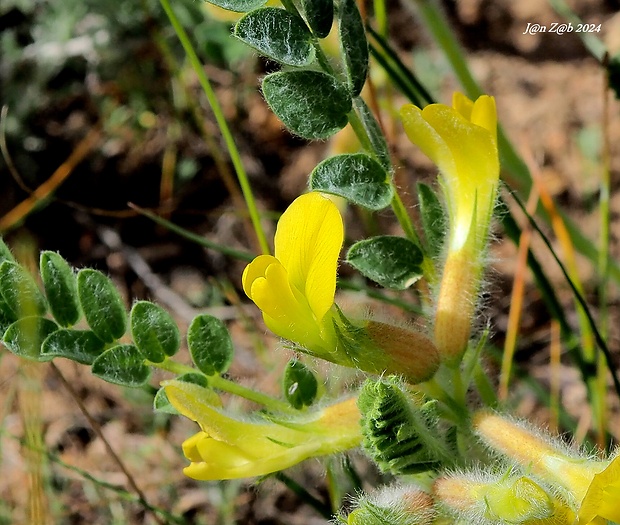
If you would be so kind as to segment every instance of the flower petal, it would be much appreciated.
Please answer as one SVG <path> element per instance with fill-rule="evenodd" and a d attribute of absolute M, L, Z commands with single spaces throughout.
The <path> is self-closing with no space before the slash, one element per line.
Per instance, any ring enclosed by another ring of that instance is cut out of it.
<path fill-rule="evenodd" d="M 330 200 L 315 192 L 311 192 L 297 198 L 288 208 L 279 220 L 275 236 L 275 256 L 287 270 L 291 284 L 305 296 L 312 311 L 319 322 L 333 305 L 336 285 L 336 277 L 339 254 L 343 243 L 344 231 L 342 219 L 337 208 Z"/>
<path fill-rule="evenodd" d="M 184 473 L 189 477 L 201 480 L 213 480 L 234 479 L 259 476 L 288 468 L 317 454 L 318 444 L 311 441 L 294 447 L 288 447 L 273 443 L 273 449 L 268 453 L 258 455 L 249 453 L 248 448 L 243 449 L 212 439 L 203 439 L 197 446 L 203 461 L 193 463 L 184 469 Z M 253 443 L 253 436 L 248 434 L 248 440 Z"/>
<path fill-rule="evenodd" d="M 433 127 L 424 117 L 422 111 L 414 105 L 408 104 L 401 108 L 400 113 L 404 128 L 407 135 L 411 142 L 418 146 L 427 157 L 428 157 L 437 165 L 441 172 L 456 172 L 456 167 L 451 152 L 444 140 Z"/>
<path fill-rule="evenodd" d="M 323 351 L 324 342 L 321 336 L 321 328 L 305 297 L 295 288 L 291 287 L 288 273 L 282 264 L 274 258 L 275 263 L 268 266 L 265 271 L 265 276 L 257 278 L 251 285 L 251 296 L 256 304 L 263 311 L 263 317 L 268 328 L 281 337 L 296 342 L 305 347 L 316 352 Z"/>
<path fill-rule="evenodd" d="M 595 475 L 589 487 L 581 505 L 578 515 L 579 519 L 578 521 L 579 525 L 591 523 L 597 516 L 613 522 L 620 522 L 620 456 L 616 456 L 606 468 L 601 472 Z"/>
<path fill-rule="evenodd" d="M 488 218 L 493 206 L 499 177 L 499 164 L 497 146 L 493 135 L 485 128 L 471 123 L 451 108 L 443 105 L 429 105 L 422 112 L 422 116 L 441 138 L 450 152 L 454 168 L 448 169 L 438 164 L 443 175 L 448 196 L 448 202 L 451 212 L 450 217 L 453 227 L 451 231 L 451 249 L 457 249 L 468 240 L 472 222 L 485 225 L 485 233 Z M 482 121 L 490 118 L 490 110 L 487 104 L 481 104 L 478 110 L 475 104 L 471 114 Z"/>
<path fill-rule="evenodd" d="M 483 128 L 490 132 L 494 141 L 497 142 L 497 113 L 495 100 L 492 96 L 484 95 L 478 98 L 473 105 L 469 120 L 474 124 Z"/>
<path fill-rule="evenodd" d="M 251 287 L 255 280 L 265 276 L 266 269 L 272 264 L 280 262 L 276 258 L 270 255 L 261 255 L 257 257 L 249 264 L 245 267 L 242 277 L 242 283 L 244 291 L 250 299 L 254 300 L 251 293 Z"/>
<path fill-rule="evenodd" d="M 467 120 L 471 121 L 471 114 L 475 103 L 462 93 L 460 92 L 453 92 L 452 107 L 462 116 Z"/>

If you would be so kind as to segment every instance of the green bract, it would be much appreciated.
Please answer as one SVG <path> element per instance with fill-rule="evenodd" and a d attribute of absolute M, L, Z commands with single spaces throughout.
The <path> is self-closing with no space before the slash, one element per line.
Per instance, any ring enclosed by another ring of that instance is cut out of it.
<path fill-rule="evenodd" d="M 366 380 L 360 393 L 358 405 L 362 414 L 362 433 L 364 437 L 363 445 L 365 450 L 374 460 L 382 471 L 397 474 L 411 474 L 437 468 L 442 461 L 450 460 L 442 452 L 441 437 L 437 428 L 437 417 L 434 402 L 426 402 L 414 398 L 412 393 L 407 393 L 395 378 L 375 380 Z"/>
<path fill-rule="evenodd" d="M 15 260 L 10 250 L 4 241 L 2 237 L 0 237 L 0 263 L 4 262 L 5 260 L 13 262 L 15 262 Z"/>

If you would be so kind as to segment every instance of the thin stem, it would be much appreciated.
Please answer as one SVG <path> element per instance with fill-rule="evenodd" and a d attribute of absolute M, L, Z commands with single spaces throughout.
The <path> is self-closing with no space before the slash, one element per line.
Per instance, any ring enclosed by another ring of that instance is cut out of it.
<path fill-rule="evenodd" d="M 219 389 L 257 403 L 263 406 L 269 410 L 275 412 L 296 413 L 296 410 L 287 403 L 274 398 L 268 395 L 253 390 L 243 386 L 233 381 L 224 378 L 220 376 L 208 376 L 209 384 L 214 388 Z"/>
<path fill-rule="evenodd" d="M 375 150 L 370 139 L 360 118 L 355 110 L 351 110 L 347 115 L 348 120 L 350 125 L 363 148 L 370 153 L 378 157 L 378 154 Z"/>
<path fill-rule="evenodd" d="M 605 67 L 605 75 L 603 85 L 603 97 L 602 120 L 601 124 L 603 141 L 601 154 L 602 166 L 599 203 L 600 223 L 599 254 L 598 267 L 599 283 L 598 287 L 599 297 L 599 327 L 603 338 L 608 339 L 608 292 L 610 272 L 610 255 L 609 251 L 610 231 L 611 153 L 609 126 L 609 75 L 607 67 Z M 597 362 L 597 376 L 596 387 L 599 404 L 595 409 L 600 423 L 599 432 L 599 446 L 605 446 L 603 430 L 607 417 L 606 393 L 607 389 L 607 371 L 602 354 L 599 352 Z M 603 62 L 607 66 L 609 56 L 605 55 Z"/>
<path fill-rule="evenodd" d="M 188 36 L 171 7 L 169 0 L 159 0 L 174 29 L 196 74 L 210 105 L 223 137 L 236 173 L 261 250 L 265 254 L 269 254 L 270 252 L 264 231 L 260 222 L 260 218 L 252 190 L 237 147 L 222 110 L 205 71 Z"/>
<path fill-rule="evenodd" d="M 164 521 L 155 513 L 153 506 L 149 504 L 144 492 L 139 488 L 132 474 L 130 473 L 121 459 L 116 453 L 103 433 L 99 424 L 92 416 L 71 384 L 53 362 L 49 365 L 74 400 L 94 431 L 101 440 L 105 448 L 108 455 L 121 470 L 125 476 L 129 485 L 140 501 L 146 511 L 151 514 L 158 524 L 163 525 Z"/>
<path fill-rule="evenodd" d="M 199 245 L 219 252 L 223 254 L 246 262 L 250 262 L 254 259 L 254 255 L 248 252 L 237 250 L 228 246 L 216 243 L 206 238 L 196 234 L 177 225 L 150 211 L 139 207 L 132 203 L 128 203 L 128 206 L 140 214 L 145 216 L 169 230 Z"/>
<path fill-rule="evenodd" d="M 243 386 L 235 382 L 217 375 L 210 376 L 203 374 L 207 379 L 210 387 L 230 393 L 259 404 L 271 411 L 276 412 L 294 413 L 295 411 L 289 404 L 262 393 Z M 148 365 L 180 375 L 187 373 L 197 373 L 202 374 L 202 372 L 193 367 L 178 362 L 171 359 L 167 359 L 161 363 L 147 362 Z"/>

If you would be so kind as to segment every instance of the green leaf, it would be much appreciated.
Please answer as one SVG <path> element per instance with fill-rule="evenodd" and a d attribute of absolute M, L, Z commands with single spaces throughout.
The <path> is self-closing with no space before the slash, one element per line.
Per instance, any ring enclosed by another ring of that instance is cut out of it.
<path fill-rule="evenodd" d="M 388 173 L 392 173 L 393 170 L 388 146 L 382 130 L 370 109 L 361 97 L 354 97 L 353 103 L 358 113 L 363 126 L 380 163 Z"/>
<path fill-rule="evenodd" d="M 111 280 L 100 271 L 91 269 L 84 269 L 79 271 L 77 278 L 78 295 L 82 310 L 90 327 L 95 334 L 106 343 L 110 343 L 124 335 L 127 325 L 127 314 L 121 297 Z"/>
<path fill-rule="evenodd" d="M 420 266 L 423 260 L 423 254 L 415 244 L 406 238 L 395 236 L 378 236 L 357 242 L 349 248 L 346 261 L 366 277 L 385 287 L 400 290 L 406 289 L 424 275 Z"/>
<path fill-rule="evenodd" d="M 150 374 L 150 368 L 144 364 L 144 357 L 136 346 L 129 344 L 121 344 L 113 347 L 105 351 L 94 360 L 92 367 L 92 374 L 110 383 L 130 387 L 138 387 L 144 385 L 149 380 Z"/>
<path fill-rule="evenodd" d="M 302 7 L 306 17 L 306 19 L 315 36 L 319 38 L 325 38 L 329 33 L 333 24 L 334 10 L 333 0 L 302 0 Z"/>
<path fill-rule="evenodd" d="M 40 257 L 40 272 L 48 302 L 52 313 L 57 322 L 62 326 L 66 327 L 74 325 L 79 319 L 81 314 L 80 310 L 75 273 L 68 263 L 57 253 L 49 251 L 43 251 Z"/>
<path fill-rule="evenodd" d="M 352 109 L 352 100 L 347 88 L 334 77 L 323 72 L 302 70 L 279 72 L 268 75 L 263 79 L 262 88 L 265 99 L 275 114 L 291 132 L 307 139 L 327 139 L 348 124 L 347 113 Z"/>
<path fill-rule="evenodd" d="M 344 197 L 354 203 L 373 210 L 379 210 L 388 206 L 393 198 L 393 190 L 388 173 L 384 169 L 378 162 L 368 155 L 363 153 L 344 154 L 331 157 L 320 163 L 311 173 L 309 184 L 312 190 L 335 194 Z"/>
<path fill-rule="evenodd" d="M 5 261 L 16 262 L 13 256 L 11 251 L 4 241 L 2 237 L 0 235 L 0 263 L 1 263 Z"/>
<path fill-rule="evenodd" d="M 312 371 L 297 359 L 290 360 L 285 369 L 283 377 L 283 389 L 285 397 L 294 408 L 299 410 L 306 406 L 310 406 L 316 398 L 318 390 L 318 383 Z"/>
<path fill-rule="evenodd" d="M 206 0 L 207 2 L 227 10 L 235 12 L 248 12 L 260 7 L 264 5 L 267 0 Z"/>
<path fill-rule="evenodd" d="M 426 242 L 426 247 L 428 252 L 432 257 L 436 257 L 440 254 L 447 228 L 447 219 L 444 208 L 438 197 L 431 187 L 423 183 L 417 183 L 417 189 L 420 214 Z"/>
<path fill-rule="evenodd" d="M 216 318 L 205 313 L 194 318 L 188 330 L 187 337 L 188 347 L 193 361 L 198 369 L 207 375 L 221 374 L 225 372 L 232 362 L 234 350 L 230 336 L 226 327 L 223 322 Z"/>
<path fill-rule="evenodd" d="M 310 64 L 314 58 L 314 48 L 311 42 L 312 36 L 308 29 L 300 18 L 295 16 L 283 9 L 272 7 L 266 7 L 252 11 L 241 18 L 237 23 L 234 30 L 234 35 L 267 57 L 284 64 L 294 66 L 302 66 Z"/>
<path fill-rule="evenodd" d="M 0 334 L 3 334 L 10 325 L 17 320 L 10 312 L 10 311 L 2 299 L 0 297 Z"/>
<path fill-rule="evenodd" d="M 178 415 L 179 413 L 170 402 L 165 392 L 165 387 L 161 387 L 157 392 L 154 398 L 153 405 L 154 410 L 160 412 Z M 179 381 L 195 384 L 206 389 L 208 388 L 208 380 L 204 375 L 197 373 L 187 373 L 175 378 Z M 208 390 L 215 396 L 218 397 L 212 390 Z"/>
<path fill-rule="evenodd" d="M 35 315 L 41 315 L 45 313 L 47 309 L 45 298 L 39 289 L 32 276 L 21 266 L 17 263 L 6 260 L 0 266 L 0 295 L 1 295 L 9 316 L 16 319 L 23 317 Z"/>
<path fill-rule="evenodd" d="M 62 357 L 87 365 L 92 365 L 94 361 L 104 350 L 105 343 L 96 336 L 92 331 L 84 330 L 78 330 L 60 329 L 50 334 L 43 342 L 41 351 L 41 355 L 45 357 Z"/>
<path fill-rule="evenodd" d="M 58 326 L 51 320 L 38 316 L 23 317 L 9 326 L 3 336 L 3 343 L 11 352 L 21 357 L 37 361 L 44 361 L 52 359 L 41 354 L 41 346 L 44 340 L 52 333 L 58 329 Z"/>
<path fill-rule="evenodd" d="M 131 333 L 135 344 L 146 358 L 155 363 L 163 362 L 167 356 L 172 356 L 178 351 L 181 341 L 178 327 L 168 312 L 156 304 L 146 301 L 141 301 L 134 304 L 130 316 Z"/>
<path fill-rule="evenodd" d="M 347 74 L 350 89 L 353 95 L 358 95 L 361 91 L 365 83 L 368 71 L 369 55 L 368 44 L 364 28 L 364 24 L 357 6 L 356 0 L 340 0 L 339 25 L 339 33 L 342 50 L 344 58 L 345 70 Z"/>

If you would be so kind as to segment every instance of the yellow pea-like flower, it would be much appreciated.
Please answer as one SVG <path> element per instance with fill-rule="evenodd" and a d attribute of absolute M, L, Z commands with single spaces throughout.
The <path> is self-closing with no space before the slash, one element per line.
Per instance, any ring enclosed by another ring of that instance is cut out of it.
<path fill-rule="evenodd" d="M 297 198 L 284 213 L 278 223 L 275 236 L 275 256 L 261 254 L 245 268 L 242 278 L 244 291 L 261 310 L 266 326 L 277 335 L 298 344 L 300 350 L 331 362 L 377 374 L 399 374 L 414 384 L 430 379 L 436 371 L 440 363 L 439 355 L 433 341 L 420 332 L 367 319 L 350 321 L 334 303 L 338 262 L 344 235 L 343 223 L 339 210 L 332 201 L 318 193 L 308 193 Z"/>
<path fill-rule="evenodd" d="M 275 256 L 265 255 L 259 256 L 246 267 L 242 279 L 244 291 L 262 311 L 265 325 L 276 334 L 298 344 L 319 357 L 326 356 L 335 349 L 336 343 L 332 319 L 338 261 L 344 235 L 343 221 L 337 208 L 330 200 L 318 193 L 308 193 L 297 198 L 282 215 L 278 223 L 275 236 Z"/>
<path fill-rule="evenodd" d="M 442 104 L 432 104 L 421 109 L 413 105 L 406 105 L 401 110 L 401 116 L 407 136 L 438 166 L 449 215 L 449 229 L 447 243 L 447 254 L 438 297 L 435 321 L 435 342 L 444 361 L 451 365 L 458 365 L 468 344 L 474 314 L 490 220 L 495 203 L 499 179 L 499 161 L 497 143 L 497 118 L 494 98 L 486 95 L 481 96 L 474 102 L 460 93 L 454 93 L 452 108 Z"/>
<path fill-rule="evenodd" d="M 534 430 L 525 424 L 494 413 L 484 411 L 477 414 L 474 419 L 474 429 L 487 445 L 508 457 L 561 493 L 577 516 L 576 525 L 598 524 L 605 525 L 607 521 L 620 522 L 620 455 L 616 454 L 613 458 L 604 460 L 581 457 L 550 437 Z"/>
<path fill-rule="evenodd" d="M 210 404 L 208 390 L 197 385 L 176 380 L 163 382 L 166 394 L 172 405 L 182 414 L 200 425 L 201 431 L 185 441 L 182 446 L 184 454 L 191 464 L 183 470 L 187 476 L 199 480 L 221 480 L 260 476 L 288 468 L 306 459 L 341 452 L 358 446 L 361 442 L 360 415 L 354 398 L 326 407 L 308 416 L 271 422 L 264 419 L 246 420 L 230 416 L 219 407 Z"/>

